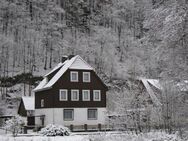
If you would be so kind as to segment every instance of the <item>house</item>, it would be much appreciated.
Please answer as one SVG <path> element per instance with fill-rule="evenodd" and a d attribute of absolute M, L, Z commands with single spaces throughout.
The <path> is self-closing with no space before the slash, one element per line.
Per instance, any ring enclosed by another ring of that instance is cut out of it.
<path fill-rule="evenodd" d="M 34 126 L 35 122 L 35 118 L 34 113 L 35 110 L 34 97 L 27 97 L 25 96 L 21 98 L 21 100 L 20 104 L 18 108 L 18 113 L 19 115 L 24 117 L 27 118 L 27 125 L 30 126 Z"/>
<path fill-rule="evenodd" d="M 109 126 L 113 129 L 123 130 L 127 129 L 131 130 L 139 128 L 146 127 L 146 129 L 148 125 L 155 126 L 161 116 L 161 110 L 162 104 L 160 99 L 162 88 L 162 87 L 159 80 L 155 79 L 151 79 L 139 78 L 140 79 L 130 80 L 126 82 L 125 83 L 126 89 L 130 91 L 127 91 L 134 94 L 134 96 L 133 97 L 124 93 L 117 99 L 114 99 L 118 102 L 119 99 L 118 107 L 113 107 L 116 109 L 108 112 L 108 122 Z M 123 98 L 122 95 L 126 95 Z M 138 123 L 137 121 L 142 121 Z M 122 102 L 121 100 L 120 98 L 122 98 Z M 124 103 L 126 103 L 126 107 L 125 105 Z M 151 123 L 149 122 L 152 121 Z"/>
<path fill-rule="evenodd" d="M 44 126 L 50 124 L 59 124 L 80 130 L 81 129 L 95 129 L 103 127 L 105 123 L 106 101 L 106 93 L 108 89 L 107 87 L 97 75 L 92 67 L 78 55 L 76 56 L 62 57 L 62 62 L 57 65 L 54 69 L 44 76 L 43 80 L 39 84 L 34 90 L 35 96 L 35 116 L 42 116 L 45 118 L 39 118 L 35 120 L 35 124 L 38 125 L 44 124 Z M 43 121 L 40 120 L 43 119 Z"/>
<path fill-rule="evenodd" d="M 34 102 L 34 97 L 22 97 L 21 100 L 18 110 L 18 114 L 24 117 L 30 116 L 34 115 L 34 109 L 35 111 Z"/>

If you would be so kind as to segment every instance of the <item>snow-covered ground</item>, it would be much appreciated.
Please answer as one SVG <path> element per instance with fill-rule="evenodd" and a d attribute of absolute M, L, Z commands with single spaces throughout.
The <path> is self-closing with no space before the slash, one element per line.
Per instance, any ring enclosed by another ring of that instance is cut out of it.
<path fill-rule="evenodd" d="M 132 133 L 120 132 L 110 132 L 104 133 L 97 132 L 93 133 L 73 133 L 69 136 L 61 137 L 60 136 L 54 137 L 47 137 L 39 135 L 37 135 L 33 136 L 32 134 L 24 135 L 18 135 L 20 136 L 13 138 L 10 134 L 6 135 L 0 135 L 0 141 L 188 141 L 188 140 L 184 139 L 185 140 L 180 139 L 176 134 L 169 135 L 163 132 L 155 132 L 145 133 L 137 135 Z"/>

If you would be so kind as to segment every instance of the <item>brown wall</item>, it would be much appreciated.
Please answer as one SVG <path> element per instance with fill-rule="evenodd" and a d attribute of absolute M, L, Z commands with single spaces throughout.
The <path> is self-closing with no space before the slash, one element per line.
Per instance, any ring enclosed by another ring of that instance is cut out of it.
<path fill-rule="evenodd" d="M 88 71 L 91 72 L 91 82 L 87 83 L 86 82 L 82 82 L 82 72 L 87 72 L 83 70 L 72 70 L 74 71 L 78 71 L 79 75 L 79 82 L 70 82 L 70 70 L 67 70 L 59 80 L 54 84 L 52 89 L 47 90 L 38 92 L 35 93 L 35 108 L 41 108 L 40 103 L 41 99 L 44 99 L 44 107 L 42 108 L 56 108 L 75 107 L 106 107 L 106 94 L 107 88 L 102 82 L 99 77 L 98 77 L 94 71 Z M 59 89 L 67 89 L 68 91 L 68 101 L 59 101 Z M 71 89 L 79 89 L 79 101 L 71 101 Z M 90 91 L 90 101 L 82 101 L 82 90 L 84 89 L 89 89 Z M 93 90 L 101 90 L 101 101 L 93 101 Z"/>
<path fill-rule="evenodd" d="M 24 106 L 22 98 L 19 106 L 18 113 L 18 114 L 24 117 L 28 116 L 27 115 L 27 112 Z"/>

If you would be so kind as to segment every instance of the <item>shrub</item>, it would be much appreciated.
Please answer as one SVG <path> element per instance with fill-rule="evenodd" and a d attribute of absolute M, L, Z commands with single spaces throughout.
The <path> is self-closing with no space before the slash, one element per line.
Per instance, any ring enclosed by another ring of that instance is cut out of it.
<path fill-rule="evenodd" d="M 56 125 L 50 124 L 45 127 L 41 129 L 40 133 L 46 136 L 69 136 L 70 134 L 70 132 L 68 128 L 60 125 Z"/>
<path fill-rule="evenodd" d="M 20 129 L 24 126 L 25 122 L 24 119 L 20 116 L 16 116 L 6 121 L 5 122 L 4 128 L 9 131 L 12 132 L 13 136 L 17 136 L 17 134 L 22 130 Z"/>

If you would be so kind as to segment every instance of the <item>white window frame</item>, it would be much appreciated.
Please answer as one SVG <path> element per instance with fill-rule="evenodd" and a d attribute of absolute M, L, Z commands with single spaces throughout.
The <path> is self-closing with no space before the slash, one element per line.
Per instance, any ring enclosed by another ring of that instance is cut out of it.
<path fill-rule="evenodd" d="M 101 90 L 93 90 L 93 100 L 96 101 L 101 101 Z M 99 99 L 95 99 L 95 92 L 99 92 Z"/>
<path fill-rule="evenodd" d="M 44 99 L 41 99 L 41 107 L 44 107 Z"/>
<path fill-rule="evenodd" d="M 82 90 L 82 100 L 85 101 L 90 101 L 90 90 Z M 87 91 L 88 93 L 88 99 L 84 99 L 84 92 Z"/>
<path fill-rule="evenodd" d="M 87 109 L 87 119 L 90 120 L 97 120 L 98 118 L 98 109 Z M 96 112 L 96 117 L 94 118 L 89 118 L 89 110 L 95 110 Z"/>
<path fill-rule="evenodd" d="M 71 71 L 70 74 L 70 78 L 71 82 L 78 82 L 78 72 L 76 71 Z M 72 79 L 72 74 L 75 74 L 73 73 L 77 74 L 77 79 L 75 80 Z"/>
<path fill-rule="evenodd" d="M 89 72 L 83 72 L 83 82 L 91 82 L 91 73 Z M 89 74 L 88 75 L 89 80 L 85 80 L 84 77 L 85 74 Z"/>
<path fill-rule="evenodd" d="M 72 89 L 71 92 L 71 101 L 79 101 L 79 90 L 77 89 Z M 77 98 L 78 99 L 73 99 L 73 92 L 76 91 L 78 95 Z"/>
<path fill-rule="evenodd" d="M 74 119 L 74 109 L 63 109 L 63 120 L 66 121 L 73 121 Z M 72 118 L 70 119 L 65 118 L 65 110 L 69 110 L 72 111 Z"/>
<path fill-rule="evenodd" d="M 59 101 L 67 101 L 68 99 L 68 90 L 66 89 L 60 89 L 59 92 Z M 62 99 L 61 95 L 61 91 L 65 91 L 66 93 L 66 99 Z"/>

